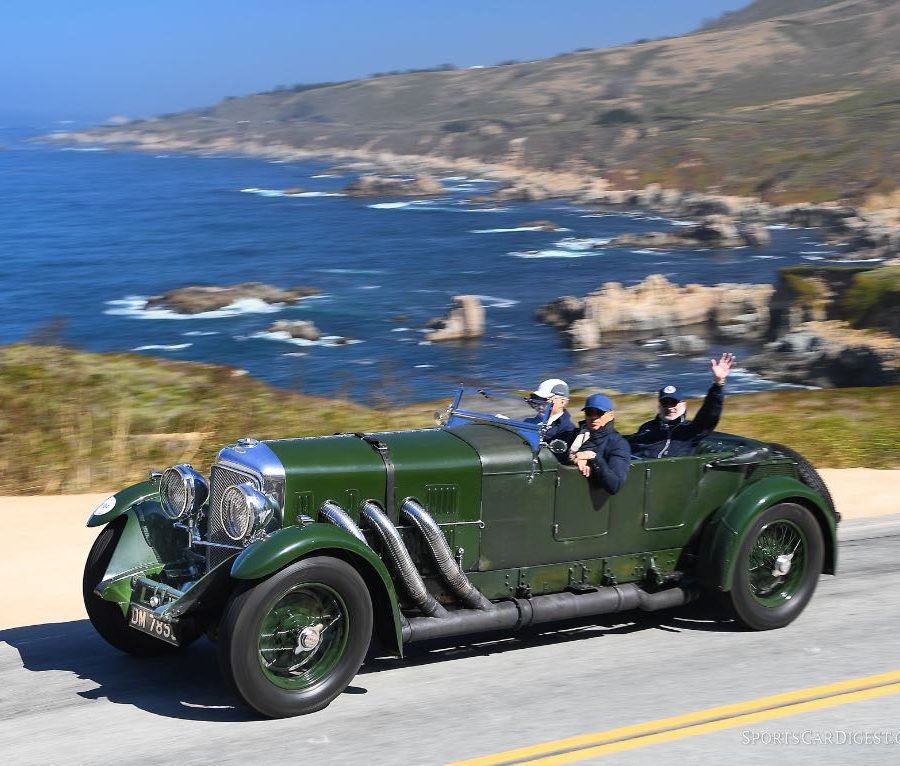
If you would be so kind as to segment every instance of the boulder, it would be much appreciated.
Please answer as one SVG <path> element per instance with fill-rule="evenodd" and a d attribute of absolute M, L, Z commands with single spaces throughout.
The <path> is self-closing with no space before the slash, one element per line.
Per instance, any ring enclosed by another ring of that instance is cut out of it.
<path fill-rule="evenodd" d="M 764 223 L 756 222 L 739 224 L 739 233 L 745 244 L 751 247 L 763 247 L 768 246 L 771 242 L 771 236 L 769 231 Z"/>
<path fill-rule="evenodd" d="M 452 306 L 446 316 L 432 320 L 428 325 L 436 329 L 427 336 L 430 341 L 442 341 L 468 339 L 480 337 L 485 333 L 485 311 L 478 296 L 466 295 L 454 296 Z"/>
<path fill-rule="evenodd" d="M 219 310 L 240 300 L 255 299 L 271 304 L 283 304 L 292 305 L 301 299 L 319 293 L 319 289 L 308 287 L 299 287 L 282 289 L 261 283 L 244 283 L 231 286 L 191 286 L 175 289 L 158 296 L 150 297 L 144 309 L 164 308 L 183 314 L 196 314 Z"/>
<path fill-rule="evenodd" d="M 663 347 L 674 354 L 685 355 L 694 355 L 704 353 L 708 350 L 709 344 L 705 339 L 693 334 L 686 335 L 676 335 L 665 338 L 663 342 Z"/>
<path fill-rule="evenodd" d="M 627 234 L 614 238 L 609 242 L 609 246 L 617 247 L 640 248 L 702 247 L 718 249 L 746 246 L 764 246 L 770 243 L 770 234 L 763 223 L 738 223 L 734 218 L 723 215 L 708 215 L 696 224 L 664 232 L 649 232 L 637 234 Z"/>
<path fill-rule="evenodd" d="M 445 189 L 437 179 L 428 174 L 421 174 L 413 178 L 398 178 L 373 175 L 362 175 L 344 188 L 344 193 L 350 196 L 361 197 L 391 196 L 436 196 L 446 194 Z"/>
<path fill-rule="evenodd" d="M 521 224 L 521 228 L 537 228 L 546 231 L 558 231 L 561 227 L 553 221 L 547 220 L 536 220 Z"/>
<path fill-rule="evenodd" d="M 557 328 L 566 329 L 576 321 L 584 317 L 585 309 L 585 300 L 572 296 L 562 296 L 549 304 L 539 307 L 535 313 L 538 320 Z"/>
<path fill-rule="evenodd" d="M 313 341 L 318 341 L 321 337 L 321 333 L 312 321 L 296 320 L 278 320 L 265 331 L 275 333 L 287 333 L 291 338 Z"/>

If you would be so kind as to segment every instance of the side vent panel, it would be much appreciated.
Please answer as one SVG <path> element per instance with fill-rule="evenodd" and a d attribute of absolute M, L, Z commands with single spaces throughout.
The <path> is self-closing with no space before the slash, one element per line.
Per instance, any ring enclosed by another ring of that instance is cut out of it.
<path fill-rule="evenodd" d="M 440 484 L 434 484 L 425 486 L 424 504 L 429 513 L 437 520 L 445 519 L 455 521 L 458 513 L 458 485 Z"/>

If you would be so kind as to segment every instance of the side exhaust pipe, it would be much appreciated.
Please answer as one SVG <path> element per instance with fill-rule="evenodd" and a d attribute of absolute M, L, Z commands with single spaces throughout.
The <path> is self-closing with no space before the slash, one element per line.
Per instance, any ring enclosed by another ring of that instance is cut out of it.
<path fill-rule="evenodd" d="M 403 641 L 410 643 L 425 640 L 450 637 L 478 632 L 501 631 L 515 631 L 529 626 L 563 620 L 638 609 L 649 611 L 683 605 L 695 599 L 698 593 L 695 589 L 680 586 L 650 594 L 634 583 L 618 586 L 607 586 L 591 592 L 579 594 L 567 593 L 541 595 L 528 599 L 513 599 L 493 604 L 492 610 L 460 609 L 439 620 L 427 617 L 410 617 L 402 628 Z"/>
<path fill-rule="evenodd" d="M 445 618 L 448 613 L 440 603 L 428 592 L 420 575 L 416 569 L 396 527 L 374 500 L 367 500 L 361 510 L 361 519 L 365 519 L 378 533 L 381 538 L 389 558 L 410 596 L 419 609 L 430 617 L 414 619 L 424 619 Z"/>
<path fill-rule="evenodd" d="M 421 504 L 410 497 L 402 502 L 401 513 L 415 525 L 425 541 L 441 576 L 457 599 L 470 609 L 488 610 L 493 608 L 493 604 L 480 593 L 471 583 L 456 561 L 444 536 L 434 519 Z"/>
<path fill-rule="evenodd" d="M 349 515 L 336 503 L 330 500 L 326 500 L 320 508 L 320 516 L 332 524 L 346 531 L 367 545 L 368 544 L 362 532 Z"/>

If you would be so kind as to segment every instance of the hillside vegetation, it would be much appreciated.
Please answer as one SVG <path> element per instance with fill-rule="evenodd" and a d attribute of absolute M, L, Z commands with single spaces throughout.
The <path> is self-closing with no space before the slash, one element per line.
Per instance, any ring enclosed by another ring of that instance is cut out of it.
<path fill-rule="evenodd" d="M 400 155 L 452 160 L 463 158 L 518 167 L 605 176 L 616 188 L 639 188 L 654 182 L 666 187 L 760 196 L 770 202 L 887 199 L 897 190 L 900 167 L 900 4 L 891 0 L 759 0 L 697 32 L 680 37 L 643 41 L 610 49 L 583 50 L 544 60 L 473 69 L 443 69 L 396 74 L 343 83 L 286 87 L 248 97 L 231 98 L 211 108 L 133 123 L 61 139 L 131 143 L 145 147 L 287 154 L 293 149 L 325 153 L 354 152 L 374 158 Z"/>
<path fill-rule="evenodd" d="M 189 462 L 206 474 L 219 448 L 242 436 L 271 438 L 433 426 L 433 413 L 446 407 L 453 392 L 434 392 L 444 398 L 430 404 L 367 408 L 338 399 L 316 398 L 274 389 L 233 369 L 217 366 L 167 361 L 134 354 L 95 354 L 48 346 L 14 345 L 0 348 L 0 395 L 4 404 L 0 417 L 0 494 L 66 493 L 113 490 L 145 478 L 149 469 L 161 470 L 178 462 Z M 720 428 L 726 431 L 791 445 L 807 455 L 816 465 L 830 467 L 900 467 L 900 450 L 896 438 L 896 414 L 900 409 L 900 387 L 771 392 L 729 397 Z M 618 428 L 628 434 L 653 413 L 653 395 L 616 395 Z M 573 395 L 572 410 L 581 406 L 583 393 Z"/>

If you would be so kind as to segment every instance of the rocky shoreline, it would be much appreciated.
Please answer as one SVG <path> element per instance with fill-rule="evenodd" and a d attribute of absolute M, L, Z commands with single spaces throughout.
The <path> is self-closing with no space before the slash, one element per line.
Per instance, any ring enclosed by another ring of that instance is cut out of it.
<path fill-rule="evenodd" d="M 343 164 L 341 168 L 362 174 L 359 180 L 351 184 L 346 193 L 364 196 L 375 194 L 406 196 L 410 194 L 432 195 L 440 192 L 429 177 L 436 173 L 461 172 L 498 181 L 503 186 L 494 193 L 473 198 L 472 202 L 525 201 L 564 199 L 590 207 L 639 208 L 679 218 L 701 219 L 710 216 L 726 216 L 745 229 L 759 231 L 750 224 L 781 225 L 822 229 L 828 241 L 848 247 L 842 258 L 855 260 L 892 259 L 900 258 L 900 210 L 892 208 L 870 210 L 837 203 L 773 205 L 754 197 L 740 197 L 704 192 L 683 191 L 652 184 L 640 189 L 614 189 L 608 180 L 591 173 L 546 171 L 528 167 L 515 161 L 490 163 L 475 159 L 402 154 L 353 148 L 301 149 L 292 146 L 237 137 L 222 137 L 199 144 L 173 133 L 143 132 L 125 127 L 105 130 L 101 136 L 90 131 L 61 133 L 43 137 L 45 141 L 67 145 L 99 146 L 115 150 L 132 151 L 175 152 L 211 155 L 233 155 L 278 161 L 325 160 Z M 385 176 L 410 176 L 407 182 Z"/>
<path fill-rule="evenodd" d="M 500 189 L 471 199 L 472 203 L 565 199 L 592 210 L 641 209 L 692 222 L 681 230 L 621 236 L 606 246 L 653 247 L 737 247 L 766 245 L 770 226 L 819 228 L 827 242 L 843 247 L 834 259 L 867 273 L 900 268 L 900 212 L 896 209 L 868 210 L 848 205 L 808 203 L 776 206 L 754 198 L 684 191 L 651 185 L 635 190 L 613 189 L 606 179 L 577 172 L 566 173 L 535 170 L 516 163 L 487 163 L 473 159 L 395 154 L 357 149 L 302 150 L 289 146 L 226 138 L 198 146 L 176 135 L 144 135 L 122 128 L 99 137 L 88 133 L 58 134 L 51 139 L 59 143 L 101 145 L 114 149 L 238 155 L 288 161 L 328 159 L 359 175 L 344 191 L 351 196 L 433 196 L 443 191 L 436 173 L 462 173 L 498 181 Z M 821 297 L 831 308 L 817 313 L 808 311 L 811 282 L 805 282 L 798 295 L 791 295 L 785 309 L 786 284 L 797 281 L 797 274 L 782 275 L 778 285 L 675 286 L 657 274 L 629 290 L 611 282 L 583 298 L 564 296 L 538 310 L 539 318 L 562 329 L 571 348 L 588 349 L 652 333 L 663 334 L 662 342 L 673 353 L 700 353 L 711 340 L 745 340 L 760 344 L 761 352 L 745 362 L 749 368 L 775 380 L 814 385 L 879 385 L 900 382 L 900 322 L 894 318 L 885 326 L 868 324 L 840 314 L 844 293 Z M 431 341 L 479 337 L 484 332 L 483 311 L 458 304 L 438 323 Z M 892 286 L 872 310 L 890 315 L 890 301 L 898 297 Z M 225 298 L 204 296 L 206 307 Z M 158 304 L 179 310 L 171 298 Z M 551 229 L 552 222 L 540 221 L 541 228 Z"/>

